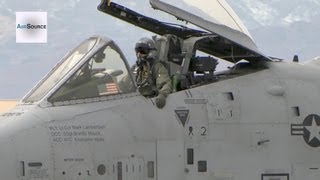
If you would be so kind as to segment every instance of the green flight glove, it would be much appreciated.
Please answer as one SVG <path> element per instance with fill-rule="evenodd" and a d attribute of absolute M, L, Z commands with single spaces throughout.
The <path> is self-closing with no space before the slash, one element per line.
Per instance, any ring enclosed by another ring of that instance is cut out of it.
<path fill-rule="evenodd" d="M 160 109 L 161 109 L 165 106 L 166 102 L 166 98 L 163 94 L 159 94 L 156 98 L 155 100 L 156 104 L 156 106 Z"/>

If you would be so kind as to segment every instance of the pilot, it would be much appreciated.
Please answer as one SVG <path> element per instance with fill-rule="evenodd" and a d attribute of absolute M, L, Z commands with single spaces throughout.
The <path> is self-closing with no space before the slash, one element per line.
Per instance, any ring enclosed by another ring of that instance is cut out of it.
<path fill-rule="evenodd" d="M 157 57 L 157 51 L 155 43 L 152 39 L 148 38 L 142 38 L 135 44 L 135 50 L 137 58 L 136 65 L 136 81 L 139 91 L 143 96 L 148 97 L 156 97 L 156 103 L 157 107 L 161 109 L 165 106 L 166 102 L 166 98 L 172 91 L 172 85 L 170 77 L 167 70 Z"/>

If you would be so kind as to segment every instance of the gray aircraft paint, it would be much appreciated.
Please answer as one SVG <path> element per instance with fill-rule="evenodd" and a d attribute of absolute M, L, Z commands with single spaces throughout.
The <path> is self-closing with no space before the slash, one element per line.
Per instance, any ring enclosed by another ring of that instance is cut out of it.
<path fill-rule="evenodd" d="M 0 173 L 1 179 L 20 180 L 102 180 L 106 179 L 119 180 L 191 180 L 195 179 L 204 180 L 274 180 L 314 180 L 319 179 L 320 170 L 319 145 L 319 119 L 320 85 L 318 59 L 308 64 L 279 61 L 268 61 L 264 58 L 259 59 L 263 66 L 252 67 L 240 61 L 228 71 L 216 73 L 217 79 L 205 83 L 201 82 L 189 88 L 172 93 L 168 96 L 166 106 L 162 109 L 158 109 L 151 100 L 141 96 L 134 89 L 121 93 L 78 99 L 71 99 L 63 101 L 53 101 L 49 98 L 67 84 L 82 67 L 93 58 L 100 49 L 114 43 L 111 39 L 95 36 L 97 44 L 46 93 L 36 102 L 28 101 L 29 94 L 13 109 L 0 115 Z M 114 47 L 115 51 L 123 61 L 123 70 L 129 71 L 129 67 L 119 48 Z M 189 45 L 201 38 L 191 38 L 183 40 L 185 46 Z M 112 71 L 103 71 L 107 80 Z M 30 91 L 31 95 L 46 78 Z M 255 59 L 248 62 L 255 63 Z"/>

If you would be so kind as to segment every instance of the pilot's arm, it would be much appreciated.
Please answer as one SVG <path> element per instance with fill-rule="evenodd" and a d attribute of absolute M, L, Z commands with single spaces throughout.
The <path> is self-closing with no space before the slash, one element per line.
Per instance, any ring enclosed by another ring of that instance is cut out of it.
<path fill-rule="evenodd" d="M 155 70 L 156 74 L 154 74 L 158 77 L 155 77 L 156 81 L 156 86 L 158 91 L 158 95 L 156 99 L 156 101 L 157 107 L 162 108 L 164 107 L 166 102 L 166 98 L 172 91 L 172 85 L 170 77 L 168 72 L 164 65 L 160 63 L 156 63 L 158 64 L 155 64 Z"/>

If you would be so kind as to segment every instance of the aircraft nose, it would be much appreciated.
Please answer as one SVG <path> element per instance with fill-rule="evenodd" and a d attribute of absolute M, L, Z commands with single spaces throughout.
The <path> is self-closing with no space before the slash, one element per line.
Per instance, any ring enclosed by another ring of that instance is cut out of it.
<path fill-rule="evenodd" d="M 38 142 L 36 135 L 39 135 L 37 128 L 39 125 L 41 128 L 41 120 L 31 113 L 12 113 L 2 114 L 0 117 L 0 179 L 7 180 L 17 180 L 23 178 L 27 173 L 27 164 L 31 158 L 35 158 L 38 151 L 42 150 L 34 144 Z"/>

